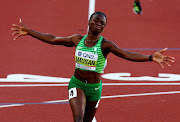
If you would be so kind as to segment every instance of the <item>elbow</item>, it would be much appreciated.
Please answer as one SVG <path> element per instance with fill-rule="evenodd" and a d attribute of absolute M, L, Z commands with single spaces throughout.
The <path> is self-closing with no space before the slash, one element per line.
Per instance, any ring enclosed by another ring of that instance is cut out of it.
<path fill-rule="evenodd" d="M 57 37 L 53 35 L 52 34 L 49 40 L 49 43 L 53 45 L 56 45 L 56 39 Z"/>

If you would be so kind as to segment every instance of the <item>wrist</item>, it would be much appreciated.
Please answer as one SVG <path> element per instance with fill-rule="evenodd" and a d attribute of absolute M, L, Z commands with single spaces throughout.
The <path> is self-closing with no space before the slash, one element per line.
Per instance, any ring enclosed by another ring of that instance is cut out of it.
<path fill-rule="evenodd" d="M 153 55 L 150 55 L 149 57 L 149 61 L 153 61 Z"/>
<path fill-rule="evenodd" d="M 28 28 L 26 28 L 27 35 L 32 35 L 30 34 L 32 30 Z"/>

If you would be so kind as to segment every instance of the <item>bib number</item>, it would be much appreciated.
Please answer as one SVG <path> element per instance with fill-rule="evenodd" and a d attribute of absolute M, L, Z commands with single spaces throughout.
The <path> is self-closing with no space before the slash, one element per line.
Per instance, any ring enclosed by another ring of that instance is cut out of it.
<path fill-rule="evenodd" d="M 68 90 L 69 94 L 69 100 L 75 97 L 77 97 L 77 89 L 76 88 L 72 88 Z"/>

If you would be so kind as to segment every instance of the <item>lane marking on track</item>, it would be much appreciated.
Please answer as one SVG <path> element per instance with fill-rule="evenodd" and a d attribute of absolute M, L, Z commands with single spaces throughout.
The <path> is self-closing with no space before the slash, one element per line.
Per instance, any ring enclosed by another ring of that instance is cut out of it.
<path fill-rule="evenodd" d="M 89 10 L 88 21 L 90 17 L 95 11 L 95 0 L 89 0 Z"/>
<path fill-rule="evenodd" d="M 101 99 L 117 98 L 130 97 L 146 96 L 162 95 L 177 94 L 179 94 L 180 92 L 180 91 L 170 91 L 166 92 L 160 92 L 146 93 L 132 94 L 118 95 L 106 96 L 102 96 Z M 10 104 L 8 105 L 0 105 L 0 108 L 9 107 L 21 106 L 25 105 L 29 105 L 42 104 L 53 104 L 57 103 L 58 104 L 63 104 L 61 103 L 66 104 L 68 103 L 68 99 L 64 99 L 66 100 L 60 100 L 46 101 L 42 103 L 15 103 L 17 104 L 13 103 L 14 104 L 10 103 L 0 103 L 3 104 Z"/>
<path fill-rule="evenodd" d="M 64 100 L 60 100 L 48 101 L 43 102 L 45 103 L 49 103 L 62 102 L 68 102 L 70 100 L 66 99 Z"/>
<path fill-rule="evenodd" d="M 8 105 L 1 105 L 0 108 L 11 107 L 23 106 L 25 104 L 12 104 Z"/>
<path fill-rule="evenodd" d="M 158 77 L 146 76 L 133 77 L 132 78 L 131 73 L 106 73 L 108 74 L 103 74 L 102 77 L 103 78 L 111 80 L 124 81 L 143 81 L 141 82 L 148 81 L 164 81 L 162 82 L 167 81 L 169 82 L 174 81 L 180 81 L 180 74 L 176 74 L 164 73 L 158 73 Z"/>
<path fill-rule="evenodd" d="M 106 96 L 101 97 L 102 99 L 113 98 L 126 97 L 132 97 L 141 96 L 145 96 L 158 95 L 165 95 L 172 94 L 176 94 L 180 93 L 180 91 L 170 91 L 168 92 L 161 92 L 147 93 L 134 94 L 120 95 Z"/>
<path fill-rule="evenodd" d="M 88 21 L 90 17 L 95 11 L 95 0 L 89 0 L 89 8 L 88 19 Z M 88 25 L 87 32 L 88 32 L 89 27 Z"/>
<path fill-rule="evenodd" d="M 149 86 L 156 85 L 154 86 L 158 85 L 159 87 L 159 85 L 163 86 L 161 85 L 168 86 L 179 86 L 180 84 L 180 83 L 103 83 L 103 85 L 108 86 Z M 50 87 L 57 86 L 55 87 L 60 86 L 68 86 L 68 84 L 17 84 L 19 85 L 15 84 L 14 85 L 12 84 L 8 85 L 0 85 L 0 87 Z"/>
<path fill-rule="evenodd" d="M 119 85 L 127 86 L 125 85 L 130 86 L 135 86 L 133 85 L 142 86 L 146 86 L 151 85 L 149 86 L 154 85 L 171 85 L 169 86 L 174 85 L 180 85 L 180 83 L 103 83 L 103 85 L 108 85 L 106 86 L 114 85 L 112 86 Z"/>
<path fill-rule="evenodd" d="M 11 84 L 9 85 L 0 85 L 0 87 L 38 87 L 51 86 L 68 86 L 68 84 L 17 84 L 19 85 L 15 84 L 16 85 Z"/>
<path fill-rule="evenodd" d="M 180 81 L 180 74 L 164 73 L 158 73 L 158 77 L 146 76 L 133 77 L 132 78 L 131 73 L 126 73 L 120 72 L 122 73 L 107 73 L 102 75 L 101 77 L 105 79 L 111 80 L 122 81 L 143 81 L 141 82 L 148 81 L 158 81 L 163 82 L 168 81 L 166 82 L 176 81 Z M 70 79 L 70 78 L 57 77 L 45 76 L 38 75 L 24 74 L 10 74 L 6 76 L 8 77 L 6 78 L 0 78 L 0 82 L 7 83 L 69 83 Z"/>
<path fill-rule="evenodd" d="M 147 96 L 160 95 L 164 95 L 175 94 L 179 94 L 180 92 L 180 91 L 169 91 L 167 92 L 158 92 L 146 93 L 132 94 L 118 95 L 106 96 L 102 96 L 101 99 L 116 98 L 123 97 L 121 98 L 126 97 L 132 97 L 143 96 Z M 64 102 L 69 100 L 67 99 L 65 100 L 61 100 L 47 101 L 48 102 L 54 103 L 59 102 Z"/>
<path fill-rule="evenodd" d="M 93 122 L 97 122 L 96 118 L 94 117 L 92 121 Z"/>
<path fill-rule="evenodd" d="M 28 74 L 10 74 L 6 76 L 8 77 L 6 78 L 0 78 L 0 82 L 24 82 L 26 83 L 30 82 L 35 83 L 33 82 L 37 83 L 35 82 L 40 83 L 66 83 L 70 81 L 70 78 L 55 77 L 49 76 L 36 75 Z"/>

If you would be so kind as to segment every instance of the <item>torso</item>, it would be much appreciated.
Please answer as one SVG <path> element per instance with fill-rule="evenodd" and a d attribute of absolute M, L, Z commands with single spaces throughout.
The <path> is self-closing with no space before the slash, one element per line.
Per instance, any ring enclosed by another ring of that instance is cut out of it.
<path fill-rule="evenodd" d="M 99 83 L 101 79 L 101 74 L 96 72 L 88 71 L 84 71 L 77 69 L 75 69 L 74 76 L 78 79 L 84 82 L 91 83 Z M 101 47 L 104 57 L 106 58 L 108 54 L 108 52 L 106 52 L 106 48 L 108 47 L 106 47 L 107 43 L 106 45 L 106 41 L 107 40 L 103 39 Z M 95 43 L 85 43 L 85 46 L 90 47 L 91 47 L 95 46 L 97 42 L 93 42 Z M 74 43 L 76 47 L 80 41 L 83 37 L 82 35 L 81 37 L 79 37 L 76 41 L 75 39 Z"/>
<path fill-rule="evenodd" d="M 100 82 L 101 74 L 99 73 L 94 72 L 90 71 L 84 71 L 77 69 L 75 69 L 74 76 L 78 79 L 84 82 L 91 83 L 99 83 Z"/>

